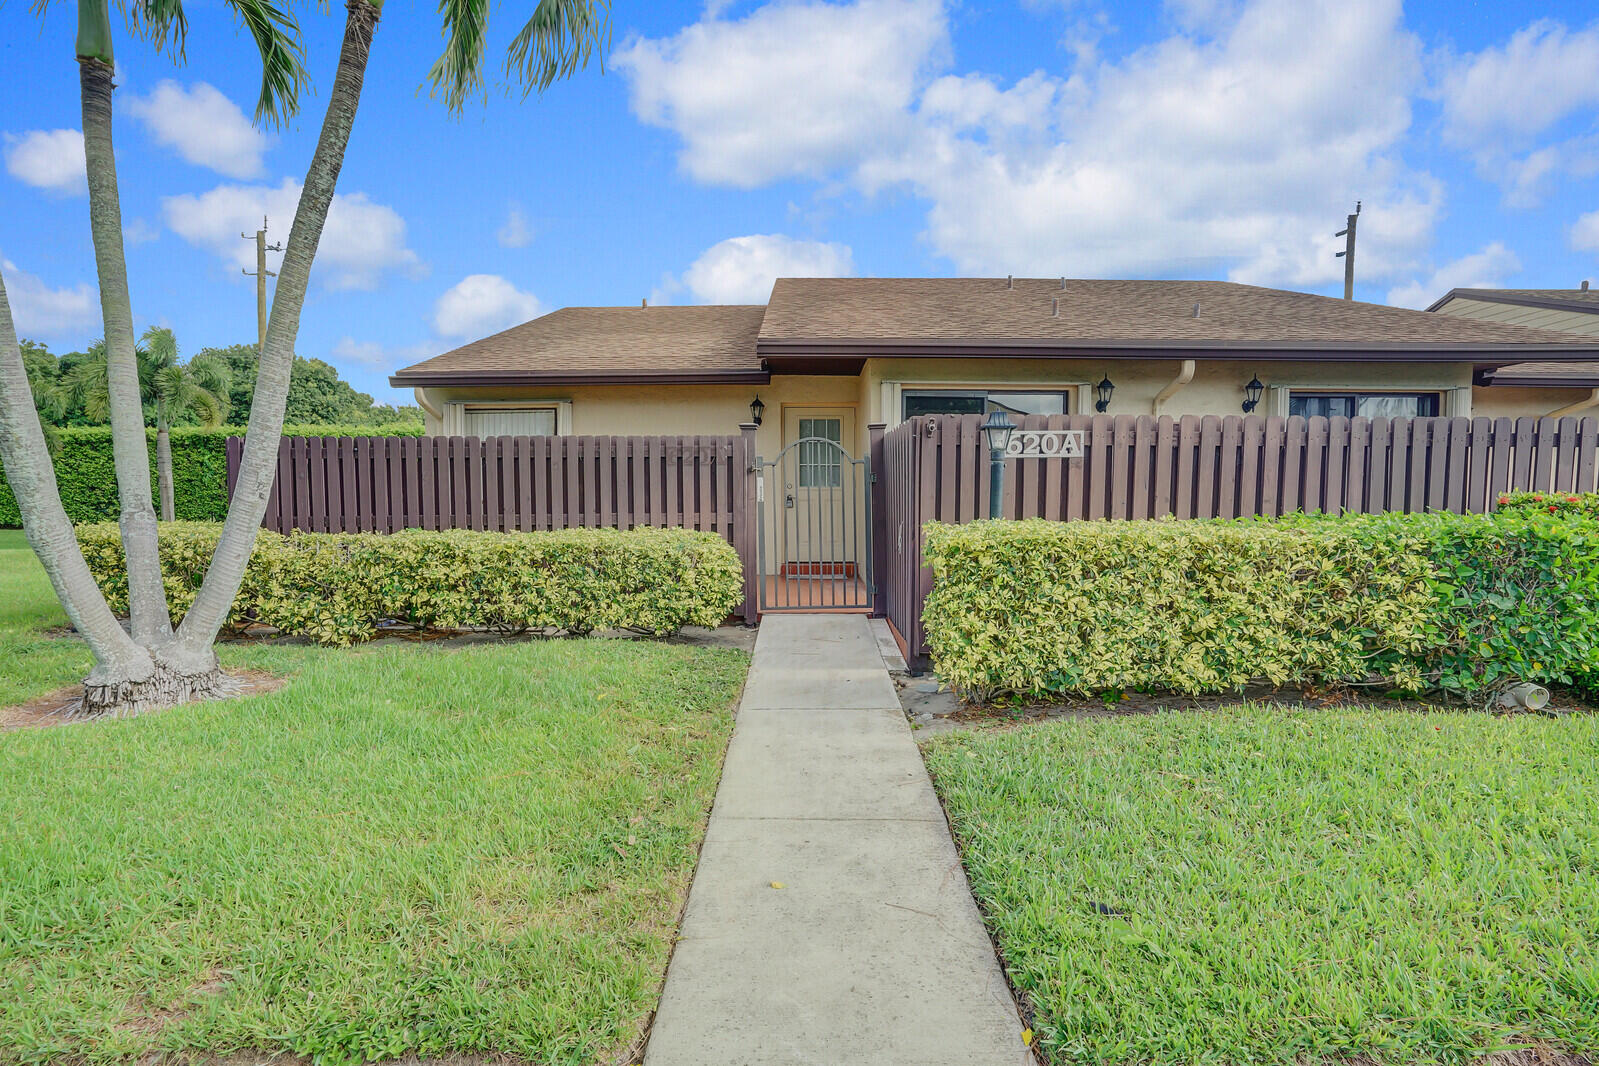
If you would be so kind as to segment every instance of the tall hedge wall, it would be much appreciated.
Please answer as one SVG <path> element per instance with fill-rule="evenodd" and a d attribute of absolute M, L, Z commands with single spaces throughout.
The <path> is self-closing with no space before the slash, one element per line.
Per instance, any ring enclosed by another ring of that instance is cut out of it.
<path fill-rule="evenodd" d="M 69 518 L 76 524 L 114 520 L 120 512 L 109 428 L 58 429 L 59 446 L 54 461 L 59 490 Z M 175 517 L 180 520 L 220 521 L 226 514 L 226 441 L 229 436 L 242 435 L 243 427 L 177 428 L 171 431 Z M 420 436 L 420 426 L 288 426 L 284 435 L 359 436 L 363 435 Z M 0 528 L 15 528 L 22 525 L 17 501 L 0 471 Z M 155 430 L 148 430 L 152 488 L 155 492 Z"/>

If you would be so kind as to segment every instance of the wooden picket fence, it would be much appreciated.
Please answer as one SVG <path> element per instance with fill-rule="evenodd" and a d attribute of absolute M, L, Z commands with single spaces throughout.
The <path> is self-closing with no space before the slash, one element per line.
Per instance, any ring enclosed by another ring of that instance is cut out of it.
<path fill-rule="evenodd" d="M 276 531 L 391 533 L 403 529 L 466 529 L 510 532 L 579 528 L 677 527 L 717 532 L 737 548 L 748 570 L 753 553 L 753 479 L 747 474 L 753 454 L 753 436 L 731 436 L 363 437 L 284 437 L 279 446 L 277 472 L 262 525 Z M 227 444 L 228 490 L 232 495 L 244 442 L 235 436 Z M 746 589 L 753 589 L 753 574 L 746 574 Z"/>
<path fill-rule="evenodd" d="M 1572 492 L 1595 491 L 1599 422 L 1594 419 L 1441 419 L 1098 416 L 1031 416 L 1020 420 L 1023 429 L 1079 429 L 1085 431 L 1085 453 L 1080 459 L 1010 459 L 1003 488 L 1003 514 L 1009 518 L 1088 519 L 1205 518 L 1284 514 L 1295 511 L 1360 512 L 1449 510 L 1462 513 L 1491 510 L 1501 492 L 1521 489 Z M 965 522 L 988 517 L 990 466 L 978 416 L 925 416 L 909 420 L 874 443 L 874 467 L 879 473 L 877 511 L 884 522 L 878 568 L 885 612 L 913 656 L 926 654 L 919 616 L 933 579 L 922 561 L 921 527 L 926 521 Z"/>

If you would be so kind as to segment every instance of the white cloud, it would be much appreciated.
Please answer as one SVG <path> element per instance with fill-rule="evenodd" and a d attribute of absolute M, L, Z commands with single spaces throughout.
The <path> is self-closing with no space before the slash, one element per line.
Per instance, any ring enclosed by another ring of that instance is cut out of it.
<path fill-rule="evenodd" d="M 633 111 L 645 122 L 673 130 L 685 141 L 679 164 L 697 180 L 749 188 L 784 176 L 818 176 L 885 141 L 894 142 L 908 131 L 907 111 L 927 67 L 946 56 L 949 36 L 938 0 L 859 0 L 855 3 L 782 3 L 763 6 L 740 20 L 722 20 L 713 13 L 668 39 L 633 38 L 617 52 L 616 64 L 629 78 Z"/>
<path fill-rule="evenodd" d="M 505 221 L 496 233 L 497 242 L 502 246 L 509 248 L 521 248 L 530 245 L 534 236 L 532 226 L 519 205 L 513 204 L 509 207 Z"/>
<path fill-rule="evenodd" d="M 221 92 L 206 82 L 198 82 L 186 89 L 173 80 L 162 80 L 149 96 L 129 98 L 127 110 L 143 122 L 157 142 L 175 149 L 186 161 L 234 178 L 254 178 L 262 172 L 262 156 L 267 144 L 266 136 L 253 126 L 243 111 Z"/>
<path fill-rule="evenodd" d="M 1562 122 L 1599 104 L 1599 24 L 1574 33 L 1558 22 L 1543 18 L 1515 33 L 1505 44 L 1447 62 L 1436 91 L 1442 105 L 1443 133 L 1446 143 L 1469 152 L 1484 175 L 1502 185 L 1507 202 L 1515 206 L 1535 205 L 1561 173 L 1584 177 L 1599 173 L 1599 131 L 1589 115 L 1582 120 L 1586 131 L 1560 129 Z"/>
<path fill-rule="evenodd" d="M 841 244 L 799 240 L 776 234 L 731 237 L 710 247 L 683 273 L 682 282 L 697 302 L 708 304 L 763 304 L 769 299 L 774 280 L 778 277 L 843 277 L 855 274 L 851 248 Z"/>
<path fill-rule="evenodd" d="M 962 272 L 1066 274 L 1093 276 L 1222 274 L 1240 281 L 1308 286 L 1333 283 L 1341 274 L 1333 234 L 1356 199 L 1363 199 L 1361 262 L 1363 280 L 1409 272 L 1429 240 L 1441 206 L 1441 184 L 1400 157 L 1421 75 L 1420 44 L 1402 25 L 1399 0 L 1266 0 L 1187 4 L 1175 17 L 1176 33 L 1116 60 L 1076 64 L 1070 76 L 1036 72 L 1009 85 L 978 75 L 932 77 L 945 62 L 947 31 L 942 10 L 930 4 L 859 1 L 848 5 L 776 4 L 736 22 L 704 22 L 664 41 L 634 41 L 624 53 L 638 115 L 681 135 L 684 168 L 701 181 L 746 186 L 802 174 L 849 182 L 865 193 L 907 188 L 928 202 L 926 240 Z M 864 74 L 856 69 L 882 39 L 892 54 Z"/>
<path fill-rule="evenodd" d="M 387 362 L 382 344 L 375 342 L 359 342 L 347 336 L 336 343 L 330 353 L 335 361 L 342 363 L 352 362 L 371 367 L 383 367 Z"/>
<path fill-rule="evenodd" d="M 6 290 L 16 330 L 20 337 L 56 336 L 92 329 L 99 322 L 97 290 L 85 282 L 74 287 L 52 288 L 36 275 L 23 271 L 13 262 L 0 256 Z"/>
<path fill-rule="evenodd" d="M 1599 252 L 1599 210 L 1581 215 L 1573 225 L 1569 235 L 1572 247 L 1582 251 Z"/>
<path fill-rule="evenodd" d="M 278 186 L 222 184 L 201 195 L 186 194 L 162 199 L 166 225 L 192 244 L 210 249 L 227 263 L 254 271 L 254 245 L 239 235 L 255 231 L 264 215 L 269 219 L 269 243 L 284 243 L 299 201 L 300 184 L 287 177 Z M 417 254 L 406 245 L 406 221 L 391 207 L 371 201 L 364 193 L 336 194 L 330 207 L 313 270 L 330 289 L 372 289 L 389 270 L 415 276 L 426 271 Z M 279 269 L 281 253 L 269 253 L 268 269 Z"/>
<path fill-rule="evenodd" d="M 130 246 L 149 243 L 159 239 L 160 233 L 159 227 L 150 223 L 142 218 L 136 217 L 124 223 L 123 230 L 123 237 L 125 244 Z"/>
<path fill-rule="evenodd" d="M 85 162 L 83 137 L 80 131 L 72 129 L 33 130 L 19 135 L 5 133 L 5 160 L 8 173 L 31 186 L 61 193 L 82 194 L 86 192 Z"/>
<path fill-rule="evenodd" d="M 541 312 L 539 301 L 531 294 L 519 290 L 508 280 L 498 275 L 474 274 L 465 277 L 441 296 L 435 306 L 434 327 L 444 337 L 473 338 L 494 333 L 538 316 Z"/>
<path fill-rule="evenodd" d="M 1495 241 L 1477 251 L 1441 266 L 1425 279 L 1417 279 L 1389 290 L 1386 302 L 1400 307 L 1425 308 L 1454 288 L 1494 288 L 1502 286 L 1505 278 L 1521 268 L 1520 259 L 1501 242 Z"/>

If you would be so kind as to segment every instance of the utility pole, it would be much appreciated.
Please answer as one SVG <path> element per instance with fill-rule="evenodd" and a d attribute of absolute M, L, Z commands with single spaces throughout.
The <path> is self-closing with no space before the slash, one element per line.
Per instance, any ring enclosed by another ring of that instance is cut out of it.
<path fill-rule="evenodd" d="M 266 279 L 277 275 L 266 269 L 266 252 L 271 251 L 282 251 L 282 244 L 266 245 L 267 218 L 263 216 L 263 226 L 253 234 L 241 233 L 241 238 L 255 241 L 257 271 L 252 275 L 251 271 L 241 269 L 242 274 L 256 277 L 257 314 L 258 322 L 258 359 L 264 351 L 264 346 L 267 321 L 267 308 Z"/>
<path fill-rule="evenodd" d="M 1345 250 L 1334 254 L 1345 259 L 1344 270 L 1344 299 L 1348 301 L 1353 299 L 1355 245 L 1357 224 L 1362 202 L 1358 201 L 1355 212 L 1347 216 L 1346 228 L 1334 234 L 1334 236 L 1344 236 L 1346 240 Z"/>

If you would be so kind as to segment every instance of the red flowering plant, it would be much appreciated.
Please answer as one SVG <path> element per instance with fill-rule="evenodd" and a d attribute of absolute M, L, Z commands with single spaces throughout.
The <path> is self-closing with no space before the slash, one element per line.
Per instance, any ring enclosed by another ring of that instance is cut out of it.
<path fill-rule="evenodd" d="M 1558 515 L 1576 515 L 1588 517 L 1599 517 L 1599 493 L 1523 492 L 1501 493 L 1497 499 L 1497 512 L 1502 513 L 1544 513 Z"/>

